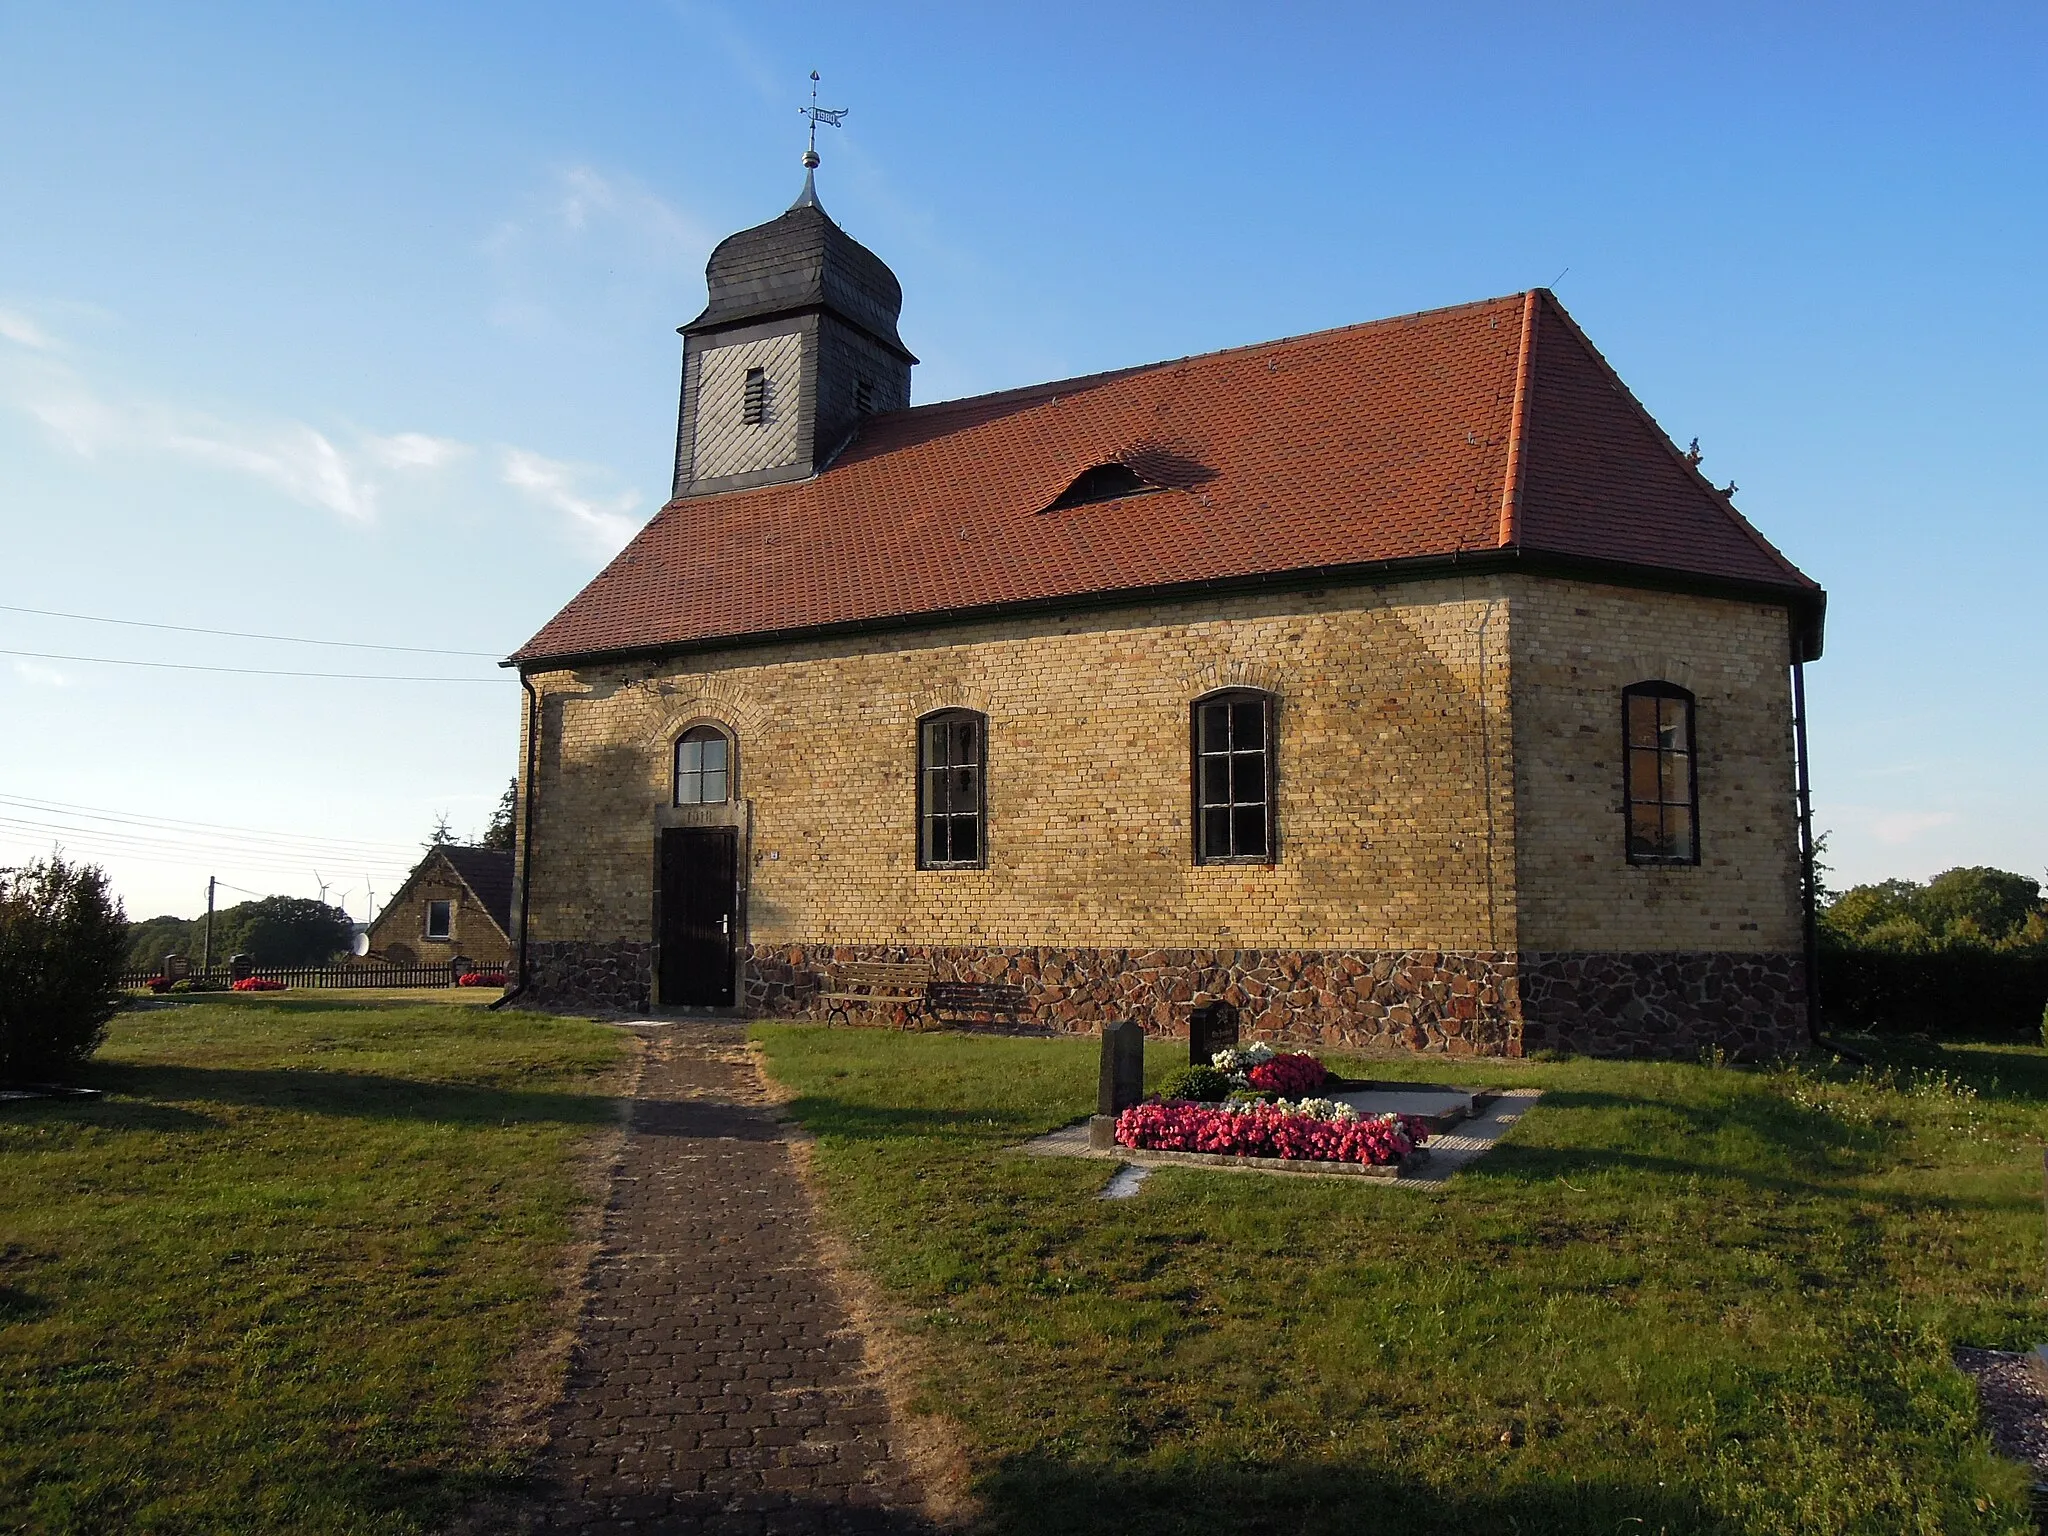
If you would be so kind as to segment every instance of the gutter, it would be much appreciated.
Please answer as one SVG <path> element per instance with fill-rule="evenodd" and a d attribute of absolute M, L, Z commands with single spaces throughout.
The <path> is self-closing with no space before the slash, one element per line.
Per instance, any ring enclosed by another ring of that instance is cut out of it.
<path fill-rule="evenodd" d="M 518 978 L 513 987 L 486 1007 L 492 1011 L 502 1008 L 528 991 L 528 936 L 530 905 L 533 816 L 537 784 L 537 762 L 542 719 L 539 696 L 527 673 L 521 669 L 520 682 L 528 701 L 527 751 L 523 779 L 524 802 L 521 828 L 518 841 L 519 889 L 517 962 Z"/>

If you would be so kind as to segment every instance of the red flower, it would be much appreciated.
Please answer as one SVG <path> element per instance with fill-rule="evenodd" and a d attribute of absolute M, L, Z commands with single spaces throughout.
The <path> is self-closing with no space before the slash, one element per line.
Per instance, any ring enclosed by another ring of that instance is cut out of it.
<path fill-rule="evenodd" d="M 1296 1098 L 1322 1087 L 1328 1075 L 1319 1059 L 1308 1053 L 1280 1054 L 1250 1069 L 1247 1074 L 1247 1081 L 1251 1087 L 1276 1093 L 1287 1098 Z"/>
<path fill-rule="evenodd" d="M 1330 1122 L 1260 1104 L 1245 1112 L 1232 1112 L 1188 1101 L 1151 1101 L 1127 1109 L 1117 1118 L 1116 1137 L 1119 1144 L 1136 1149 L 1169 1150 L 1387 1165 L 1397 1163 L 1427 1138 L 1427 1123 L 1415 1117 Z"/>

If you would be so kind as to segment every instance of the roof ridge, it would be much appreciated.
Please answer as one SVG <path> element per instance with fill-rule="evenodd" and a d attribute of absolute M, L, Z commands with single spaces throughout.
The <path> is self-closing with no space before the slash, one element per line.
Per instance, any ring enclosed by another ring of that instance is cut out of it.
<path fill-rule="evenodd" d="M 1504 474 L 1499 524 L 1498 545 L 1504 548 L 1513 546 L 1518 538 L 1527 436 L 1528 387 L 1535 346 L 1535 318 L 1538 290 L 1530 289 L 1524 295 L 1522 329 L 1518 352 L 1515 388 L 1510 419 L 1510 434 Z"/>
<path fill-rule="evenodd" d="M 1707 493 L 1713 506 L 1734 523 L 1764 554 L 1791 575 L 1800 586 L 1818 590 L 1818 584 L 1763 536 L 1718 488 L 1680 451 L 1662 426 L 1549 289 L 1538 289 L 1553 311 L 1585 349 L 1614 388 L 1650 430 L 1655 440 L 1696 486 Z"/>
<path fill-rule="evenodd" d="M 1045 382 L 917 405 L 868 418 L 876 423 L 1036 394 L 1056 394 L 1079 386 L 1096 384 L 1114 378 L 1313 341 L 1482 309 L 1525 296 L 1517 292 L 1449 305 L 1220 348 Z"/>

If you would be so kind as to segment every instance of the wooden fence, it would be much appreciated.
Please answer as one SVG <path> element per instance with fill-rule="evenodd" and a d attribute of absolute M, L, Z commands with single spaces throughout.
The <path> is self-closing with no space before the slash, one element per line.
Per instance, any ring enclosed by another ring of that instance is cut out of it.
<path fill-rule="evenodd" d="M 459 975 L 474 969 L 495 974 L 495 967 L 465 966 L 460 971 L 445 964 L 408 966 L 380 965 L 339 965 L 283 968 L 261 967 L 233 972 L 220 967 L 203 974 L 195 967 L 187 975 L 197 989 L 224 990 L 242 976 L 252 976 L 298 988 L 420 988 L 457 986 Z M 140 989 L 161 976 L 161 970 L 136 970 L 123 973 L 121 983 L 124 988 Z"/>

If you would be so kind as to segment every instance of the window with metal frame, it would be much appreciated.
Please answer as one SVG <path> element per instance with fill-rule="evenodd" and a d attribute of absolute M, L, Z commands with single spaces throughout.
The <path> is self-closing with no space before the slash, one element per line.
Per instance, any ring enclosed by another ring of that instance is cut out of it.
<path fill-rule="evenodd" d="M 986 868 L 985 803 L 986 717 L 974 711 L 951 710 L 928 716 L 919 722 L 919 830 L 918 863 L 921 868 Z"/>
<path fill-rule="evenodd" d="M 429 900 L 426 905 L 424 937 L 431 940 L 445 940 L 450 938 L 452 933 L 452 916 L 453 902 L 449 900 Z"/>
<path fill-rule="evenodd" d="M 1622 689 L 1625 771 L 1626 858 L 1630 864 L 1693 865 L 1700 861 L 1695 733 L 1695 698 L 1688 690 L 1660 681 L 1634 684 Z"/>
<path fill-rule="evenodd" d="M 742 413 L 743 423 L 749 425 L 764 425 L 768 419 L 769 383 L 764 369 L 755 367 L 746 369 L 743 390 Z"/>
<path fill-rule="evenodd" d="M 1191 714 L 1191 744 L 1195 858 L 1198 863 L 1272 863 L 1275 857 L 1276 829 L 1273 794 L 1276 760 L 1274 699 L 1268 693 L 1239 689 L 1210 695 L 1194 702 Z"/>
<path fill-rule="evenodd" d="M 686 730 L 676 742 L 674 761 L 674 805 L 723 804 L 732 798 L 734 757 L 732 738 L 717 726 L 699 725 Z"/>

